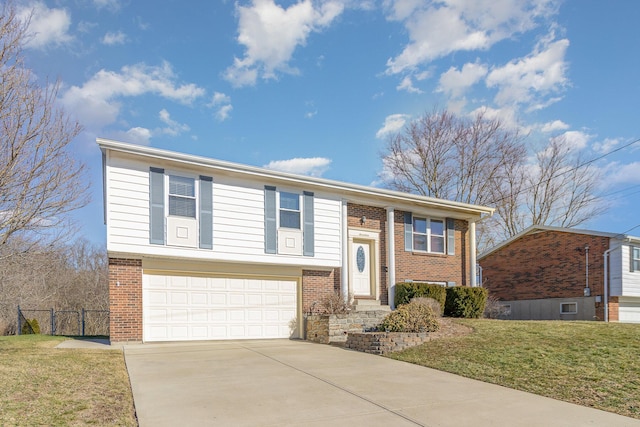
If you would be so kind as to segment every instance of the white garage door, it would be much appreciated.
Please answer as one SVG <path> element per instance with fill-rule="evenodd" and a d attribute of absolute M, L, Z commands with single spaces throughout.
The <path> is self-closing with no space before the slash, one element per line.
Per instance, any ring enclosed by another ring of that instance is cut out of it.
<path fill-rule="evenodd" d="M 297 281 L 292 279 L 287 280 L 203 277 L 145 274 L 143 278 L 143 317 L 144 341 L 172 341 L 271 338 L 282 338 L 297 337 L 296 319 L 297 305 Z"/>
<path fill-rule="evenodd" d="M 640 323 L 640 298 L 632 300 L 619 300 L 619 322 L 630 323 Z"/>

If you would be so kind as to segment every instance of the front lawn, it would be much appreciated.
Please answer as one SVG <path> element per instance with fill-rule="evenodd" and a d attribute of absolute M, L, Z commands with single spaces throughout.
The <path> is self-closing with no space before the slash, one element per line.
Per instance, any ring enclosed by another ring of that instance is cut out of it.
<path fill-rule="evenodd" d="M 51 426 L 104 425 L 137 426 L 129 381 L 122 351 L 112 350 L 60 349 L 53 348 L 66 338 L 39 335 L 0 337 L 0 378 L 2 382 L 0 389 L 0 426 L 46 425 Z"/>
<path fill-rule="evenodd" d="M 508 387 L 640 419 L 640 325 L 596 322 L 527 321 L 473 320 L 456 320 L 472 328 L 473 332 L 465 336 L 435 340 L 421 346 L 388 355 L 389 357 Z"/>

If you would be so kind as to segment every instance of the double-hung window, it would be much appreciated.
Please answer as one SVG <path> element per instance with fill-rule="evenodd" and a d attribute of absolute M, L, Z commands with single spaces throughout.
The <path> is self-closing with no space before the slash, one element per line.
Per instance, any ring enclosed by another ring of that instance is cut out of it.
<path fill-rule="evenodd" d="M 300 197 L 298 194 L 286 192 L 280 192 L 280 210 L 279 214 L 280 218 L 280 228 L 300 229 L 301 223 L 300 201 Z"/>
<path fill-rule="evenodd" d="M 169 175 L 169 215 L 174 216 L 179 216 L 192 218 L 196 218 L 196 204 L 195 183 L 195 179 L 187 177 L 173 175 Z"/>
<path fill-rule="evenodd" d="M 631 252 L 631 271 L 639 271 L 640 269 L 640 247 L 632 247 L 630 248 Z"/>
<path fill-rule="evenodd" d="M 434 253 L 445 253 L 445 230 L 444 221 L 440 219 L 434 219 L 417 217 L 413 217 L 413 250 L 418 251 Z"/>

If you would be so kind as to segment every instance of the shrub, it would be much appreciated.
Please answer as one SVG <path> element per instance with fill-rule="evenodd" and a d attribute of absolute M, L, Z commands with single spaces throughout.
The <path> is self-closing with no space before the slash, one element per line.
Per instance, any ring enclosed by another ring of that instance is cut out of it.
<path fill-rule="evenodd" d="M 497 298 L 488 294 L 483 314 L 485 318 L 494 319 L 504 319 L 508 317 L 508 308 Z"/>
<path fill-rule="evenodd" d="M 436 317 L 442 317 L 442 307 L 440 303 L 432 298 L 422 297 L 412 298 L 411 302 L 412 302 L 428 306 L 433 312 Z"/>
<path fill-rule="evenodd" d="M 35 319 L 24 319 L 26 320 L 22 325 L 21 335 L 22 334 L 24 335 L 29 334 L 40 334 L 40 328 L 38 320 L 34 318 Z"/>
<path fill-rule="evenodd" d="M 444 312 L 446 316 L 466 318 L 479 318 L 483 313 L 485 307 L 487 296 L 487 289 L 476 287 L 475 288 L 467 287 L 452 287 L 446 289 L 446 298 Z"/>
<path fill-rule="evenodd" d="M 428 303 L 418 300 L 400 306 L 394 311 L 385 317 L 379 327 L 380 331 L 391 332 L 431 332 L 439 330 L 439 324 L 436 316 L 433 310 Z"/>
<path fill-rule="evenodd" d="M 446 288 L 439 285 L 426 283 L 413 282 L 407 283 L 404 282 L 396 284 L 394 301 L 396 307 L 410 302 L 414 298 L 424 297 L 436 300 L 441 305 L 440 312 L 444 309 L 446 294 Z"/>
<path fill-rule="evenodd" d="M 344 314 L 349 313 L 352 309 L 352 304 L 349 302 L 345 302 L 342 296 L 337 293 L 333 292 L 330 294 L 326 294 L 317 301 L 313 302 L 310 312 L 317 314 Z M 351 297 L 349 297 L 347 301 L 351 301 Z"/>

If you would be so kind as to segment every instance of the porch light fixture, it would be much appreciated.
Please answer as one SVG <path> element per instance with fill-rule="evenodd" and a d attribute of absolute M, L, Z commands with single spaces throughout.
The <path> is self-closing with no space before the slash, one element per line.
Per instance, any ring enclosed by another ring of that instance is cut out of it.
<path fill-rule="evenodd" d="M 366 220 L 366 216 L 363 215 L 360 219 L 360 223 L 361 225 L 365 225 Z"/>

